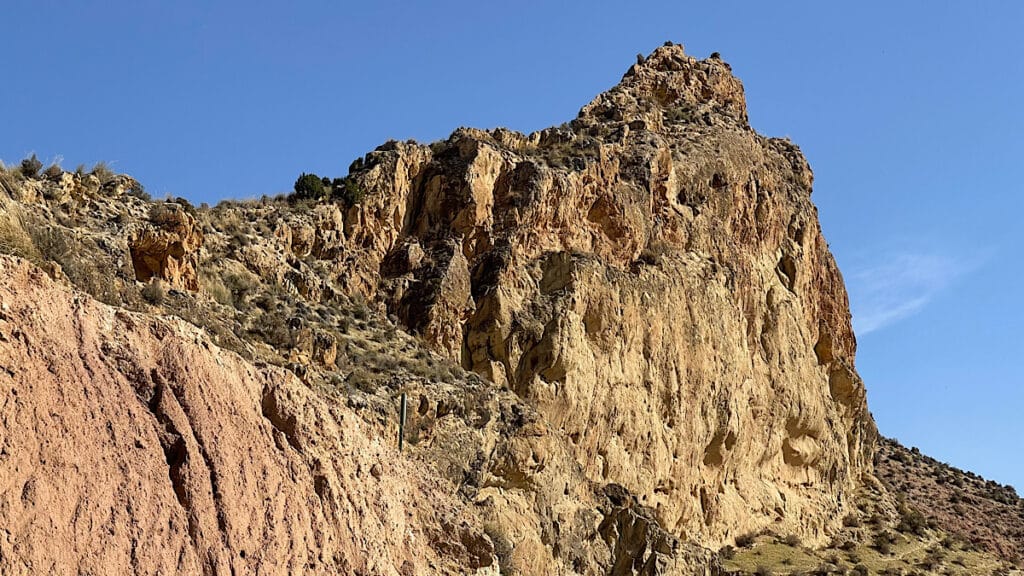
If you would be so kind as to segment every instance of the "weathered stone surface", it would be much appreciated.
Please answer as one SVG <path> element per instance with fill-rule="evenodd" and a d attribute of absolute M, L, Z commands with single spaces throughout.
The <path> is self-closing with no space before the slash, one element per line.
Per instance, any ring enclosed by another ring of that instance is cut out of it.
<path fill-rule="evenodd" d="M 473 515 L 465 512 L 446 484 L 436 481 L 424 466 L 396 456 L 394 448 L 353 412 L 314 393 L 284 369 L 254 366 L 213 346 L 202 332 L 189 325 L 109 308 L 58 285 L 29 263 L 0 256 L 0 504 L 0 572 L 7 574 L 359 574 L 496 573 L 492 546 Z"/>
<path fill-rule="evenodd" d="M 742 533 L 770 526 L 821 543 L 838 523 L 862 474 L 870 473 L 874 429 L 853 364 L 855 347 L 842 279 L 822 237 L 810 196 L 813 176 L 800 151 L 789 141 L 759 137 L 747 124 L 742 85 L 719 58 L 700 61 L 686 55 L 680 46 L 665 46 L 629 70 L 621 83 L 583 108 L 574 123 L 528 136 L 460 129 L 441 147 L 394 143 L 369 154 L 358 177 L 369 192 L 364 204 L 346 213 L 346 231 L 359 247 L 353 269 L 367 271 L 352 287 L 383 298 L 409 327 L 473 370 L 518 392 L 570 439 L 575 456 L 592 482 L 621 484 L 641 499 L 670 533 L 715 547 Z M 410 288 L 394 299 L 384 263 L 412 242 L 445 263 L 397 270 Z M 468 265 L 470 301 L 463 303 L 462 257 Z"/>
<path fill-rule="evenodd" d="M 173 287 L 195 291 L 199 289 L 197 269 L 198 265 L 198 251 L 203 241 L 203 234 L 197 225 L 195 218 L 184 210 L 180 205 L 173 203 L 155 204 L 150 212 L 148 224 L 135 232 L 129 240 L 129 247 L 136 276 L 139 281 L 146 282 L 153 278 L 159 278 L 166 281 Z"/>

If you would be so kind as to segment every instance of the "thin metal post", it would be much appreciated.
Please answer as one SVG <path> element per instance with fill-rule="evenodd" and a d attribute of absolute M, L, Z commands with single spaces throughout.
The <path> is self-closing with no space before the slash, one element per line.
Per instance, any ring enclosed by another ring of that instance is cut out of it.
<path fill-rule="evenodd" d="M 400 453 L 404 447 L 404 431 L 406 422 L 407 408 L 407 397 L 406 393 L 402 393 L 400 403 L 399 435 L 398 444 Z"/>

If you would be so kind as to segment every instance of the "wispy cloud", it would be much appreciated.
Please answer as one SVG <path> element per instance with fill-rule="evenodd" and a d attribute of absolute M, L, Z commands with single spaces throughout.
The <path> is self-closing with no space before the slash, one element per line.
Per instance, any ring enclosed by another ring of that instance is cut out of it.
<path fill-rule="evenodd" d="M 850 294 L 854 328 L 859 337 L 883 328 L 918 313 L 928 305 L 936 295 L 945 289 L 959 277 L 980 265 L 982 258 L 960 258 L 931 254 L 900 252 L 876 256 L 874 264 L 854 269 L 847 277 L 848 290 Z"/>

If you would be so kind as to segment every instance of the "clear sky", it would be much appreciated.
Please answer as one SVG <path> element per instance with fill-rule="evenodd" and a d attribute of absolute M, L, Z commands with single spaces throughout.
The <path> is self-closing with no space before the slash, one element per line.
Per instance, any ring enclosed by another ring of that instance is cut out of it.
<path fill-rule="evenodd" d="M 103 160 L 141 180 L 153 195 L 177 194 L 199 202 L 286 192 L 302 170 L 341 177 L 352 160 L 389 139 L 439 140 L 461 125 L 531 131 L 572 119 L 581 105 L 617 82 L 639 52 L 648 53 L 667 39 L 684 44 L 696 57 L 719 51 L 745 84 L 752 126 L 766 135 L 789 136 L 802 147 L 816 173 L 814 196 L 827 237 L 849 286 L 860 346 L 858 362 L 881 431 L 944 461 L 1024 489 L 1024 377 L 1022 193 L 1024 158 L 1024 2 L 711 2 L 350 2 L 13 0 L 4 3 L 0 48 L 8 71 L 0 91 L 0 158 L 13 163 L 33 151 L 46 161 L 62 156 L 65 168 Z"/>

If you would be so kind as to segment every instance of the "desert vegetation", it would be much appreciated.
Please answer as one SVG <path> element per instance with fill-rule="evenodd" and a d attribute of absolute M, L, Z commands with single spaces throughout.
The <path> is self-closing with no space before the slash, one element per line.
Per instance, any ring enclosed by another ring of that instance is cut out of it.
<path fill-rule="evenodd" d="M 1012 489 L 938 462 L 892 440 L 881 438 L 875 467 L 887 491 L 869 487 L 859 494 L 857 510 L 842 519 L 843 530 L 824 548 L 813 549 L 802 546 L 797 538 L 768 531 L 735 537 L 736 546 L 726 546 L 719 551 L 719 559 L 727 574 L 826 575 L 879 575 L 883 576 L 1011 574 L 1020 567 L 1021 522 L 1024 518 L 1024 504 Z M 956 505 L 968 501 L 970 508 Z M 885 506 L 887 496 L 893 499 Z"/>
<path fill-rule="evenodd" d="M 365 190 L 355 179 L 348 177 L 335 178 L 321 177 L 315 174 L 302 173 L 295 182 L 292 193 L 289 198 L 293 203 L 305 201 L 336 201 L 346 206 L 352 206 L 361 203 L 366 194 Z"/>

